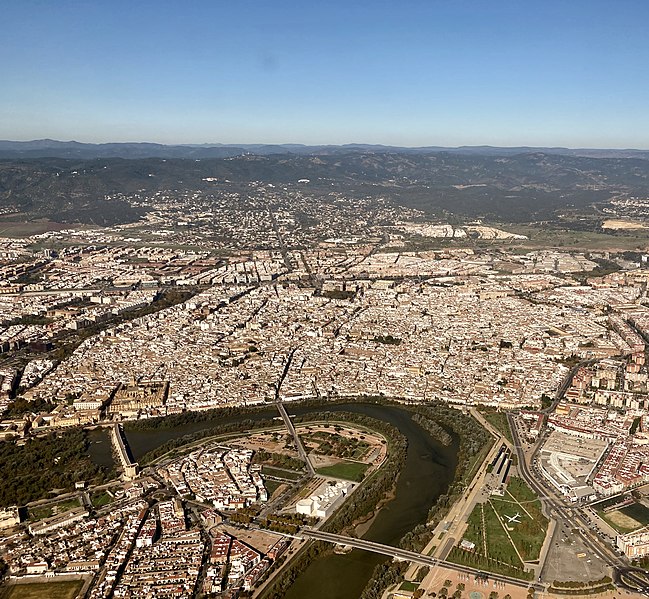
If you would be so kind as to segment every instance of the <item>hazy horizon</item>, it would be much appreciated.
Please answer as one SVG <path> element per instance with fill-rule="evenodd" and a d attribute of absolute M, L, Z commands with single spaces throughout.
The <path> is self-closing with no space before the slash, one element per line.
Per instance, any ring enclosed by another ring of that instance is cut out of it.
<path fill-rule="evenodd" d="M 496 145 L 485 143 L 473 143 L 458 145 L 445 145 L 432 143 L 424 145 L 408 146 L 377 142 L 373 143 L 363 142 L 317 143 L 319 142 L 307 143 L 286 141 L 256 142 L 244 142 L 240 141 L 224 142 L 159 142 L 148 140 L 116 140 L 88 141 L 77 139 L 57 139 L 45 137 L 26 139 L 0 139 L 0 143 L 19 143 L 42 142 L 50 141 L 60 143 L 73 143 L 95 145 L 124 144 L 151 144 L 167 146 L 193 146 L 202 147 L 235 146 L 281 146 L 326 147 L 362 146 L 391 147 L 409 149 L 443 148 L 448 149 L 475 148 L 515 149 L 519 148 L 544 149 L 587 150 L 604 150 L 637 151 L 641 152 L 649 151 L 649 146 L 644 148 L 640 147 L 584 146 L 542 145 L 544 146 L 523 143 L 515 145 Z"/>
<path fill-rule="evenodd" d="M 101 144 L 114 139 L 139 139 L 168 144 L 239 143 L 271 144 L 282 138 L 309 145 L 364 143 L 413 147 L 483 145 L 502 147 L 641 148 L 649 144 L 649 81 L 643 74 L 649 61 L 649 46 L 645 30 L 649 17 L 649 4 L 639 0 L 621 0 L 613 6 L 603 0 L 594 0 L 586 5 L 553 0 L 542 3 L 521 3 L 514 0 L 437 2 L 409 1 L 398 6 L 385 0 L 315 4 L 280 1 L 270 4 L 244 0 L 239 3 L 194 2 L 189 7 L 171 2 L 84 2 L 69 0 L 53 3 L 27 0 L 4 6 L 0 102 L 0 138 L 22 140 L 43 138 L 79 140 Z"/>

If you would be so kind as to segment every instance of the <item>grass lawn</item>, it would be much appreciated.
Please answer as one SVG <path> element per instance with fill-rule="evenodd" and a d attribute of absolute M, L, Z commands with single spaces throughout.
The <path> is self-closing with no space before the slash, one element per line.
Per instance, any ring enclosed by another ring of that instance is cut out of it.
<path fill-rule="evenodd" d="M 47 506 L 30 507 L 28 510 L 28 514 L 29 520 L 40 520 L 49 517 L 53 515 L 52 506 Z"/>
<path fill-rule="evenodd" d="M 547 518 L 542 514 L 540 501 L 536 499 L 533 493 L 521 479 L 512 477 L 508 486 L 507 492 L 503 498 L 492 498 L 491 503 L 507 527 L 510 537 L 521 555 L 525 561 L 533 561 L 538 559 L 546 535 L 548 524 Z M 505 516 L 513 516 L 519 513 L 519 523 L 508 523 Z"/>
<path fill-rule="evenodd" d="M 502 412 L 483 412 L 482 414 L 485 419 L 495 428 L 502 433 L 509 442 L 513 444 L 513 439 L 512 435 L 507 418 L 506 414 Z"/>
<path fill-rule="evenodd" d="M 399 588 L 399 590 L 414 592 L 419 587 L 418 583 L 408 581 L 404 581 Z"/>
<path fill-rule="evenodd" d="M 523 565 L 515 551 L 493 508 L 489 503 L 476 505 L 468 519 L 468 525 L 464 538 L 476 544 L 476 553 L 493 560 L 522 569 Z M 486 542 L 486 557 L 485 555 L 485 541 Z M 483 512 L 484 514 L 484 526 L 483 523 Z"/>
<path fill-rule="evenodd" d="M 54 515 L 80 507 L 80 503 L 78 498 L 74 498 L 59 502 L 59 503 L 29 508 L 29 520 L 39 520 L 50 517 Z"/>
<path fill-rule="evenodd" d="M 269 497 L 273 497 L 272 496 L 277 489 L 284 484 L 280 482 L 272 480 L 265 480 L 264 485 L 267 490 Z"/>
<path fill-rule="evenodd" d="M 538 559 L 546 534 L 548 526 L 548 519 L 543 515 L 541 503 L 535 494 L 520 477 L 511 477 L 504 498 L 492 497 L 492 504 L 505 523 L 510 528 L 509 533 L 518 551 L 525 561 L 533 561 Z M 505 516 L 511 516 L 520 513 L 519 523 L 508 524 Z"/>
<path fill-rule="evenodd" d="M 482 555 L 465 551 L 456 546 L 452 548 L 447 558 L 451 562 L 494 573 L 501 574 L 524 580 L 531 580 L 533 577 L 533 572 L 524 570 L 516 567 L 500 563 L 494 560 L 490 560 Z"/>
<path fill-rule="evenodd" d="M 541 511 L 541 504 L 534 493 L 520 478 L 511 477 L 505 497 L 492 497 L 488 503 L 476 505 L 469 517 L 464 539 L 473 542 L 476 546 L 474 554 L 459 549 L 454 554 L 459 561 L 468 565 L 475 564 L 490 571 L 504 573 L 510 569 L 522 571 L 523 565 L 519 553 L 523 561 L 533 561 L 538 559 L 547 531 L 548 521 Z M 519 514 L 518 523 L 509 523 L 504 516 L 512 516 Z"/>
<path fill-rule="evenodd" d="M 99 494 L 93 494 L 91 498 L 92 505 L 96 508 L 102 507 L 111 503 L 114 499 L 109 493 L 105 492 Z"/>
<path fill-rule="evenodd" d="M 602 511 L 598 511 L 599 516 L 608 523 L 621 534 L 632 532 L 649 524 L 649 508 L 640 503 L 634 503 L 617 509 L 606 512 Z"/>
<path fill-rule="evenodd" d="M 83 581 L 79 580 L 67 581 L 40 583 L 17 584 L 6 588 L 0 595 L 0 599 L 75 599 L 83 586 Z"/>
<path fill-rule="evenodd" d="M 320 474 L 336 478 L 340 478 L 352 481 L 359 482 L 363 479 L 365 472 L 369 468 L 367 464 L 355 462 L 349 462 L 345 461 L 334 465 L 320 468 L 317 469 L 317 473 Z"/>
<path fill-rule="evenodd" d="M 263 465 L 261 471 L 261 473 L 268 476 L 272 476 L 278 478 L 292 481 L 296 481 L 300 479 L 305 473 L 300 473 L 277 468 L 269 466 Z"/>

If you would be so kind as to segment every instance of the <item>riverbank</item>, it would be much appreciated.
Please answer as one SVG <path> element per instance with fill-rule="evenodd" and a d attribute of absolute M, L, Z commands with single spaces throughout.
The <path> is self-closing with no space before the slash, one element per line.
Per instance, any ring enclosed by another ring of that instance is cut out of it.
<path fill-rule="evenodd" d="M 380 493 L 367 502 L 361 493 L 354 492 L 355 503 L 363 499 L 358 513 L 342 518 L 336 525 L 354 531 L 365 539 L 398 546 L 403 537 L 408 545 L 415 543 L 426 527 L 430 510 L 447 491 L 454 478 L 461 450 L 459 436 L 447 423 L 468 420 L 466 416 L 447 406 L 410 406 L 387 400 L 357 401 L 333 401 L 296 403 L 286 406 L 298 422 L 304 415 L 309 420 L 325 412 L 332 421 L 350 413 L 362 418 L 367 417 L 399 430 L 407 439 L 406 461 L 393 472 Z M 285 594 L 286 599 L 300 599 L 305 596 L 315 599 L 335 597 L 342 599 L 358 599 L 372 577 L 377 565 L 387 562 L 384 556 L 356 550 L 344 555 L 335 554 L 325 545 L 321 553 L 300 552 L 310 558 L 305 561 L 301 560 L 299 575 Z M 180 424 L 179 429 L 168 429 L 163 421 L 148 430 L 145 422 L 139 423 L 135 430 L 125 430 L 136 459 L 152 451 L 150 458 L 190 442 L 224 432 L 224 424 L 237 424 L 227 431 L 258 428 L 263 420 L 272 427 L 277 426 L 277 413 L 270 405 L 254 409 L 246 408 L 239 418 L 230 409 L 227 418 L 219 418 L 217 414 L 209 414 L 209 418 L 195 417 Z M 413 414 L 420 409 L 447 429 L 453 431 L 453 443 L 446 447 L 413 420 Z M 372 481 L 378 470 L 362 482 Z M 166 449 L 159 447 L 168 442 Z M 285 565 L 281 572 L 289 571 Z"/>

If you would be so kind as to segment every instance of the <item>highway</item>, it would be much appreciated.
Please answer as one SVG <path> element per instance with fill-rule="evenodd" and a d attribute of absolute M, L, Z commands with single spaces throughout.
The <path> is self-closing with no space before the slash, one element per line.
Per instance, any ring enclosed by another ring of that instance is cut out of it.
<path fill-rule="evenodd" d="M 441 566 L 461 572 L 479 575 L 487 575 L 491 579 L 527 588 L 531 586 L 540 591 L 545 591 L 545 586 L 498 574 L 488 573 L 468 566 L 460 565 L 423 554 L 357 538 L 334 534 L 308 528 L 304 528 L 298 533 L 300 537 L 327 542 L 373 552 L 392 557 L 398 560 L 407 561 L 427 566 Z"/>
<path fill-rule="evenodd" d="M 580 513 L 578 508 L 565 506 L 562 501 L 554 495 L 553 490 L 538 482 L 540 476 L 536 476 L 530 470 L 517 429 L 513 421 L 512 415 L 508 413 L 508 418 L 518 456 L 518 468 L 519 472 L 526 482 L 546 504 L 550 512 L 548 516 L 558 518 L 564 521 L 569 528 L 578 528 L 585 545 L 596 555 L 605 562 L 615 567 L 622 568 L 628 566 L 625 561 L 597 539 L 593 537 L 590 531 L 590 525 Z M 533 462 L 538 446 L 536 447 L 530 459 Z"/>

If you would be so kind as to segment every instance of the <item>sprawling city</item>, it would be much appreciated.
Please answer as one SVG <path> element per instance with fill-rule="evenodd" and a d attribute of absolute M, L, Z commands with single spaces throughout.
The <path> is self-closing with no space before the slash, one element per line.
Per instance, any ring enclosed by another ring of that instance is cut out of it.
<path fill-rule="evenodd" d="M 475 597 L 524 597 L 648 592 L 649 549 L 649 237 L 643 220 L 649 199 L 620 188 L 613 197 L 593 205 L 601 215 L 598 230 L 583 232 L 558 219 L 541 235 L 536 224 L 468 218 L 448 220 L 373 193 L 362 197 L 346 183 L 329 192 L 304 177 L 278 184 L 259 179 L 231 182 L 214 176 L 195 189 L 106 194 L 103 202 L 121 201 L 143 213 L 113 224 L 59 223 L 50 218 L 24 220 L 16 205 L 4 215 L 0 296 L 1 446 L 3 476 L 0 549 L 6 589 L 50 596 L 55 590 L 79 597 Z M 82 177 L 78 167 L 59 161 L 55 177 Z M 571 237 L 569 244 L 554 243 L 551 235 Z"/>
<path fill-rule="evenodd" d="M 642 0 L 517 2 L 512 0 L 275 2 L 22 0 L 1 3 L 0 57 L 0 599 L 640 599 L 649 597 L 649 47 L 649 3 Z"/>

